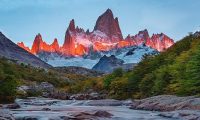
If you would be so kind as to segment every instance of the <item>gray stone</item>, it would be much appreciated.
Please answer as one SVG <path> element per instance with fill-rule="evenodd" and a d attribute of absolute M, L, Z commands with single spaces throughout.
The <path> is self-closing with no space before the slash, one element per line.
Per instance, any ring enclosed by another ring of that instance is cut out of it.
<path fill-rule="evenodd" d="M 0 120 L 15 120 L 13 116 L 12 115 L 9 110 L 5 109 L 0 109 Z"/>
<path fill-rule="evenodd" d="M 55 88 L 53 85 L 47 82 L 44 82 L 40 83 L 40 85 L 38 87 L 39 90 L 49 92 L 53 92 Z"/>

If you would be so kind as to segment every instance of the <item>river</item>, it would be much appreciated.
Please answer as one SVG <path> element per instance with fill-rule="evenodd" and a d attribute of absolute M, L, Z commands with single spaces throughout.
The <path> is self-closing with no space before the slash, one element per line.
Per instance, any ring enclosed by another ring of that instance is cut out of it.
<path fill-rule="evenodd" d="M 20 108 L 11 110 L 12 113 L 15 118 L 19 120 L 67 120 L 68 116 L 69 118 L 71 117 L 81 113 L 93 113 L 96 111 L 105 111 L 113 115 L 110 117 L 91 117 L 91 120 L 95 119 L 104 120 L 172 120 L 172 119 L 159 116 L 159 112 L 148 111 L 136 110 L 129 109 L 129 105 L 122 105 L 118 106 L 117 104 L 109 105 L 97 105 L 93 104 L 93 105 L 88 104 L 92 101 L 86 100 L 79 100 L 81 101 L 75 100 L 60 100 L 44 98 L 31 98 L 27 99 L 16 99 L 16 103 L 20 104 Z M 91 102 L 95 103 L 95 100 Z"/>

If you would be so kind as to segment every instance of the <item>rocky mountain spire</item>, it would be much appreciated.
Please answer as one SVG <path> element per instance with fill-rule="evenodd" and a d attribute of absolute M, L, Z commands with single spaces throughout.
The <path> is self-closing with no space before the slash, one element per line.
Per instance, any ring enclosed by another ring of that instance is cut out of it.
<path fill-rule="evenodd" d="M 76 30 L 75 26 L 75 22 L 73 18 L 70 22 L 67 30 L 74 31 Z"/>
<path fill-rule="evenodd" d="M 25 46 L 23 42 L 18 42 L 17 45 L 29 52 L 31 52 L 30 48 L 26 46 Z"/>
<path fill-rule="evenodd" d="M 31 53 L 36 54 L 40 51 L 40 44 L 43 42 L 42 37 L 40 33 L 39 32 L 37 36 L 36 34 L 36 36 L 33 43 L 31 50 Z"/>
<path fill-rule="evenodd" d="M 67 55 L 73 54 L 71 55 L 75 54 L 75 39 L 76 31 L 74 19 L 72 19 L 69 24 L 68 28 L 65 35 L 65 40 L 64 41 L 63 48 L 65 52 L 65 54 L 69 54 Z"/>
<path fill-rule="evenodd" d="M 59 51 L 59 46 L 57 38 L 56 37 L 51 45 L 53 50 L 54 49 L 55 51 Z"/>
<path fill-rule="evenodd" d="M 142 37 L 144 37 L 142 38 L 146 40 L 149 39 L 149 34 L 147 30 L 148 29 L 143 29 L 145 30 L 139 31 L 138 35 Z"/>
<path fill-rule="evenodd" d="M 118 40 L 116 39 L 121 40 L 123 39 L 121 31 L 119 25 L 118 18 L 114 18 L 112 11 L 109 9 L 107 9 L 106 12 L 105 12 L 100 16 L 99 17 L 97 20 L 96 24 L 94 28 L 94 31 L 98 30 L 106 34 L 111 40 L 111 42 L 115 42 Z"/>

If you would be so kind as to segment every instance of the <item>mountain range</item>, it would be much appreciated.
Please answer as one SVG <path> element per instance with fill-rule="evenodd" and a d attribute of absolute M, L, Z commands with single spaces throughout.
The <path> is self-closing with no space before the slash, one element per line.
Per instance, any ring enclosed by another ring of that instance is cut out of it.
<path fill-rule="evenodd" d="M 36 35 L 33 44 L 31 48 L 28 47 L 22 42 L 16 44 L 29 52 L 35 55 L 41 56 L 41 52 L 42 53 L 42 57 L 46 56 L 50 54 L 56 54 L 57 56 L 68 57 L 81 57 L 86 56 L 92 53 L 105 52 L 106 52 L 110 51 L 118 49 L 117 50 L 128 47 L 137 46 L 143 44 L 160 52 L 165 50 L 175 43 L 174 42 L 173 40 L 163 33 L 158 34 L 154 34 L 150 37 L 147 30 L 139 31 L 139 33 L 135 35 L 129 35 L 126 37 L 124 39 L 119 25 L 118 17 L 114 17 L 113 12 L 109 9 L 108 9 L 101 15 L 100 15 L 96 22 L 96 24 L 94 28 L 91 32 L 89 30 L 85 30 L 77 26 L 75 26 L 75 22 L 74 19 L 71 20 L 65 34 L 64 43 L 63 45 L 59 45 L 58 40 L 55 38 L 52 44 L 47 44 L 43 39 L 41 34 Z M 43 54 L 46 53 L 48 54 Z"/>

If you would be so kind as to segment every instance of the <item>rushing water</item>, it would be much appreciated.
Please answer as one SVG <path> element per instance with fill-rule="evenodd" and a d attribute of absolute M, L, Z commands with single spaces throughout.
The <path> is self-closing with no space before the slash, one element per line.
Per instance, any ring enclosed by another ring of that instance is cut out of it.
<path fill-rule="evenodd" d="M 76 113 L 87 112 L 91 112 L 100 110 L 109 112 L 110 113 L 114 115 L 110 118 L 99 118 L 97 119 L 104 120 L 169 120 L 169 118 L 164 118 L 159 116 L 159 112 L 145 111 L 137 110 L 133 110 L 129 109 L 129 106 L 89 106 L 87 103 L 91 101 L 84 101 L 64 100 L 46 99 L 44 98 L 33 98 L 29 99 L 17 99 L 16 102 L 22 107 L 11 111 L 16 119 L 21 119 L 29 117 L 32 118 L 36 118 L 40 120 L 61 120 L 62 116 L 70 116 Z"/>

